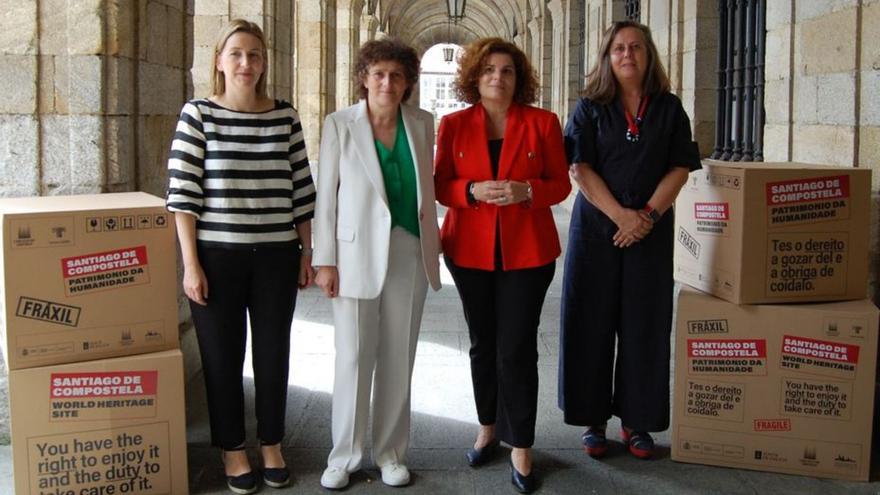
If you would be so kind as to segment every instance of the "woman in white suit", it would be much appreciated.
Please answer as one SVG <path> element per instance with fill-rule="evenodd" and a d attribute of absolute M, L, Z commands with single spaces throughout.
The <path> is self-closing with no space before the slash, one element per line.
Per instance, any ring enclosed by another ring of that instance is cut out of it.
<path fill-rule="evenodd" d="M 439 290 L 439 238 L 432 173 L 434 137 L 432 114 L 401 103 L 408 99 L 418 79 L 419 59 L 415 50 L 395 39 L 372 40 L 361 47 L 355 69 L 361 102 L 330 115 L 325 119 L 318 168 L 313 263 L 318 270 L 315 281 L 333 303 L 336 355 L 332 415 L 332 450 L 320 483 L 327 489 L 341 489 L 349 484 L 349 474 L 361 468 L 372 391 L 372 455 L 384 483 L 395 487 L 408 484 L 411 478 L 404 462 L 409 440 L 410 410 L 410 381 L 427 285 Z"/>

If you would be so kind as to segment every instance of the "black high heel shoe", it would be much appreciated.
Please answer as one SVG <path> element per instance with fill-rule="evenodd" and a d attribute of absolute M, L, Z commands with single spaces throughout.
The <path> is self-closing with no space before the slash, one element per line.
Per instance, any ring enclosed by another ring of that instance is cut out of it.
<path fill-rule="evenodd" d="M 537 488 L 537 478 L 533 468 L 531 473 L 528 475 L 524 475 L 518 472 L 511 459 L 510 461 L 511 475 L 511 482 L 515 488 L 519 493 L 528 494 L 534 492 Z"/>
<path fill-rule="evenodd" d="M 477 467 L 482 465 L 491 460 L 494 456 L 500 443 L 498 439 L 494 439 L 482 448 L 471 448 L 466 453 L 466 457 L 469 467 Z"/>

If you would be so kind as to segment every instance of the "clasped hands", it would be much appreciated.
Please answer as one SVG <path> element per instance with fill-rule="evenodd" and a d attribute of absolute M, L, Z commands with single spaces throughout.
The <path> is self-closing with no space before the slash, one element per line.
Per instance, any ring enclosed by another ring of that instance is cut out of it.
<path fill-rule="evenodd" d="M 612 239 L 615 246 L 620 248 L 628 247 L 642 240 L 649 234 L 653 227 L 653 222 L 649 216 L 644 212 L 628 208 L 624 208 L 614 220 L 618 228 Z"/>
<path fill-rule="evenodd" d="M 493 180 L 473 182 L 473 196 L 477 201 L 500 206 L 515 204 L 530 200 L 529 193 L 530 186 L 527 182 L 522 182 L 506 180 L 501 181 Z"/>

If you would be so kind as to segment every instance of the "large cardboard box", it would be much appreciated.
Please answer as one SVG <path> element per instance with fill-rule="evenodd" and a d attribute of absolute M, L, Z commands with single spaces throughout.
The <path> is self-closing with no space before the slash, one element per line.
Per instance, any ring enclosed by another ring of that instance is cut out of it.
<path fill-rule="evenodd" d="M 739 306 L 683 286 L 679 295 L 676 325 L 674 391 L 672 437 L 672 459 L 678 461 L 832 478 L 863 480 L 869 479 L 878 323 L 878 309 L 868 300 L 816 304 Z"/>
<path fill-rule="evenodd" d="M 176 255 L 172 218 L 165 209 L 163 200 L 145 193 L 117 193 L 111 194 L 55 197 L 0 199 L 0 220 L 2 227 L 2 259 L 0 266 L 2 289 L 0 317 L 0 342 L 8 368 L 17 369 L 173 349 L 178 346 L 177 284 Z"/>
<path fill-rule="evenodd" d="M 188 489 L 184 401 L 183 358 L 179 350 L 71 364 L 10 371 L 9 379 L 10 407 L 15 494 L 20 494 L 178 494 L 187 493 Z"/>
<path fill-rule="evenodd" d="M 707 160 L 703 162 L 703 170 L 693 173 L 676 201 L 675 278 L 680 281 L 735 303 L 808 302 L 861 299 L 866 297 L 867 289 L 871 170 L 791 163 L 728 163 Z"/>

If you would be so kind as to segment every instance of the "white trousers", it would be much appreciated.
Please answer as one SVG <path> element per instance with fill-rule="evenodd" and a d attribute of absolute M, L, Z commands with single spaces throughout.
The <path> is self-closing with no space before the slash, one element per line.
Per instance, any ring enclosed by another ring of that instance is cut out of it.
<path fill-rule="evenodd" d="M 374 463 L 380 467 L 393 462 L 403 463 L 408 446 L 410 430 L 410 384 L 422 313 L 428 285 L 423 265 L 419 238 L 396 226 L 391 232 L 388 270 L 381 294 L 375 299 L 336 297 L 332 301 L 334 315 L 336 352 L 332 412 L 332 448 L 327 465 L 353 472 L 361 468 L 372 392 L 372 450 Z"/>

